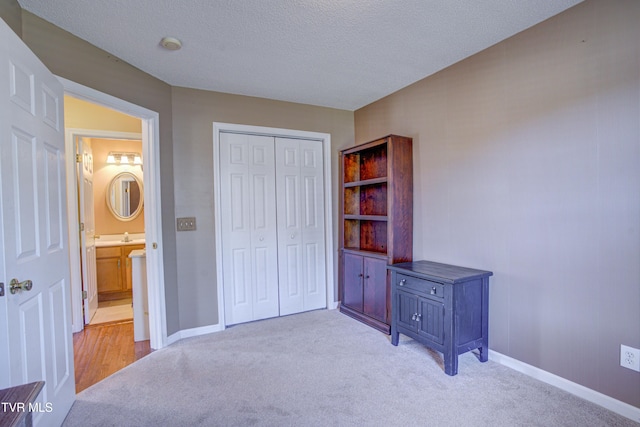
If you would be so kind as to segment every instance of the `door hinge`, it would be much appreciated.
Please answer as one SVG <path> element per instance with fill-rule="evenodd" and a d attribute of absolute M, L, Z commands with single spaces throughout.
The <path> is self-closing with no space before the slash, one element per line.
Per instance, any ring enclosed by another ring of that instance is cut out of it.
<path fill-rule="evenodd" d="M 78 163 L 82 163 L 82 156 L 81 154 L 76 154 L 75 156 L 77 164 Z"/>
<path fill-rule="evenodd" d="M 80 231 L 84 231 L 85 230 L 85 226 L 84 223 L 80 223 Z"/>
<path fill-rule="evenodd" d="M 87 291 L 82 291 L 82 299 L 87 299 L 88 297 Z"/>

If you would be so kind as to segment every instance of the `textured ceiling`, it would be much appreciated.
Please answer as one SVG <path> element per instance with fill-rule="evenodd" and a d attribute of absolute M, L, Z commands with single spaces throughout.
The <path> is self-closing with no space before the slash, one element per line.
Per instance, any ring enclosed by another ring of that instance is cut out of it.
<path fill-rule="evenodd" d="M 357 109 L 505 39 L 576 4 L 582 0 L 207 0 L 18 0 L 23 8 L 58 26 L 171 85 L 253 96 L 351 110 Z M 183 48 L 178 51 L 166 51 L 158 45 L 163 36 L 172 36 L 182 40 Z"/>

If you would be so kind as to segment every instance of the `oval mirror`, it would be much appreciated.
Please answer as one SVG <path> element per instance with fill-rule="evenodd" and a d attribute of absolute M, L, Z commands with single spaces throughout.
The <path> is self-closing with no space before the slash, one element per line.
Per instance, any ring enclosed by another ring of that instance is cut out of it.
<path fill-rule="evenodd" d="M 143 188 L 142 183 L 138 177 L 130 172 L 121 172 L 112 179 L 106 192 L 107 204 L 111 212 L 118 220 L 125 221 L 129 221 L 134 219 L 141 213 L 143 205 Z"/>

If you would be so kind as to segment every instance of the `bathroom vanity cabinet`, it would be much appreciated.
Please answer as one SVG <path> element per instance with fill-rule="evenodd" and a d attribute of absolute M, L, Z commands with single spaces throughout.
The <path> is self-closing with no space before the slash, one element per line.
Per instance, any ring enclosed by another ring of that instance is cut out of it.
<path fill-rule="evenodd" d="M 128 298 L 132 296 L 132 277 L 131 260 L 128 255 L 134 250 L 144 249 L 145 244 L 131 244 L 127 245 L 96 247 L 96 258 L 97 280 L 98 295 L 99 301 L 104 301 Z"/>

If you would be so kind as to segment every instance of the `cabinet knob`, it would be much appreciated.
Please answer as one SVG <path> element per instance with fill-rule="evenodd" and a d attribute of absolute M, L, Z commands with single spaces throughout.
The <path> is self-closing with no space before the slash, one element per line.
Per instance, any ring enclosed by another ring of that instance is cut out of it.
<path fill-rule="evenodd" d="M 366 280 L 367 279 L 371 277 L 368 275 L 365 276 Z"/>
<path fill-rule="evenodd" d="M 363 274 L 358 274 L 358 277 L 363 277 Z"/>
<path fill-rule="evenodd" d="M 432 295 L 436 295 L 436 289 L 437 291 L 436 287 L 432 287 L 431 290 L 430 294 Z"/>
<path fill-rule="evenodd" d="M 416 314 L 414 313 L 412 316 L 411 320 L 414 320 L 415 322 L 416 318 Z"/>
<path fill-rule="evenodd" d="M 398 286 L 404 286 L 406 282 L 406 279 L 402 279 L 398 284 L 400 285 Z"/>

